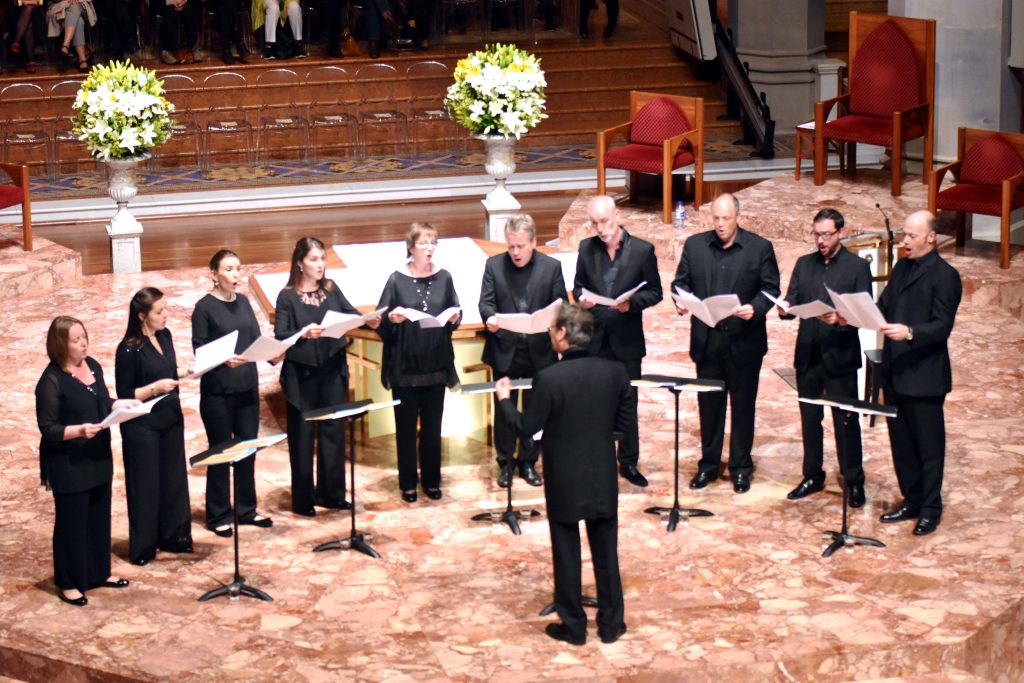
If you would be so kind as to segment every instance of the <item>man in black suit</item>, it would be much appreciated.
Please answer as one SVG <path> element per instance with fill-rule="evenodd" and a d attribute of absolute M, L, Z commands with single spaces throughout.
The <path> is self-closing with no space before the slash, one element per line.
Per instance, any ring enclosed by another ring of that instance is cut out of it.
<path fill-rule="evenodd" d="M 575 305 L 563 304 L 549 332 L 552 345 L 562 360 L 538 372 L 533 382 L 532 400 L 521 417 L 510 399 L 510 379 L 504 378 L 497 383 L 499 406 L 509 421 L 517 423 L 524 439 L 543 429 L 542 443 L 546 505 L 551 537 L 556 609 L 563 622 L 547 625 L 547 636 L 581 646 L 586 640 L 587 617 L 582 607 L 581 575 L 582 571 L 579 522 L 585 521 L 593 563 L 598 597 L 597 630 L 603 643 L 612 643 L 625 633 L 624 607 L 617 551 L 617 508 L 618 494 L 613 429 L 623 429 L 630 420 L 631 395 L 629 378 L 621 363 L 593 357 L 587 351 L 594 327 L 593 315 Z"/>
<path fill-rule="evenodd" d="M 882 515 L 880 521 L 888 523 L 917 518 L 913 534 L 920 535 L 930 534 L 939 526 L 942 510 L 941 491 L 945 452 L 944 400 L 952 385 L 948 342 L 962 294 L 960 274 L 940 256 L 936 248 L 935 217 L 927 211 L 917 211 L 906 218 L 902 244 L 907 255 L 895 265 L 889 282 L 879 299 L 878 306 L 889 322 L 879 330 L 885 335 L 881 371 L 885 402 L 897 409 L 897 416 L 887 420 L 894 465 L 903 501 L 897 508 Z"/>
<path fill-rule="evenodd" d="M 823 395 L 852 398 L 857 398 L 857 373 L 862 363 L 858 329 L 848 325 L 835 311 L 813 318 L 800 320 L 794 356 L 798 392 L 801 397 L 817 398 Z M 836 209 L 824 208 L 815 215 L 811 235 L 815 241 L 816 251 L 799 258 L 794 267 L 784 303 L 791 305 L 807 304 L 816 301 L 831 303 L 826 287 L 840 294 L 871 291 L 871 275 L 868 263 L 842 246 L 844 218 Z M 858 509 L 865 504 L 861 433 L 857 414 L 833 408 L 832 414 L 838 462 L 849 493 L 849 505 Z M 786 497 L 791 500 L 796 500 L 825 489 L 825 474 L 823 467 L 823 408 L 819 405 L 800 403 L 803 444 L 803 479 Z M 780 309 L 783 318 L 794 318 Z"/>
<path fill-rule="evenodd" d="M 702 446 L 702 455 L 697 473 L 690 482 L 690 489 L 702 489 L 719 476 L 723 445 L 727 393 L 732 409 L 729 466 L 735 492 L 743 493 L 749 490 L 753 465 L 751 454 L 754 438 L 755 406 L 761 365 L 767 350 L 766 316 L 773 306 L 761 290 L 777 297 L 779 293 L 779 271 L 771 242 L 738 226 L 739 202 L 732 194 L 722 194 L 712 204 L 713 230 L 694 235 L 686 241 L 672 287 L 690 292 L 702 300 L 715 295 L 735 293 L 742 304 L 737 311 L 711 328 L 695 318 L 691 319 L 690 355 L 696 365 L 697 377 L 724 380 L 726 392 L 703 392 L 698 398 Z M 676 304 L 678 313 L 683 316 L 687 311 Z"/>
<path fill-rule="evenodd" d="M 587 205 L 589 221 L 597 234 L 580 242 L 574 288 L 574 297 L 584 309 L 592 311 L 596 323 L 590 349 L 592 355 L 622 362 L 631 380 L 641 377 L 641 361 L 646 354 L 642 310 L 658 304 L 663 296 L 654 248 L 651 243 L 629 234 L 619 223 L 619 211 L 610 196 L 594 196 Z M 637 468 L 639 456 L 639 438 L 636 409 L 637 393 L 633 387 L 632 421 L 624 433 L 619 455 L 620 474 L 636 486 L 645 487 L 649 484 Z M 642 283 L 646 283 L 629 299 L 614 307 L 595 304 L 582 297 L 582 289 L 613 299 Z"/>
<path fill-rule="evenodd" d="M 486 327 L 483 361 L 491 366 L 495 379 L 506 377 L 517 379 L 533 377 L 536 372 L 553 363 L 557 359 L 546 332 L 529 335 L 498 329 L 495 317 L 497 313 L 533 313 L 560 299 L 568 299 L 560 263 L 556 259 L 536 251 L 536 228 L 532 218 L 524 213 L 510 217 L 504 229 L 508 252 L 491 257 L 486 261 L 478 309 Z M 494 438 L 500 472 L 497 485 L 507 488 L 511 481 L 517 435 L 513 426 L 496 411 L 494 422 Z M 518 464 L 520 476 L 532 486 L 540 486 L 542 481 L 535 468 L 538 453 L 531 440 L 520 441 Z M 531 392 L 524 392 L 524 411 L 528 405 Z M 520 392 L 515 391 L 513 402 L 518 404 Z"/>

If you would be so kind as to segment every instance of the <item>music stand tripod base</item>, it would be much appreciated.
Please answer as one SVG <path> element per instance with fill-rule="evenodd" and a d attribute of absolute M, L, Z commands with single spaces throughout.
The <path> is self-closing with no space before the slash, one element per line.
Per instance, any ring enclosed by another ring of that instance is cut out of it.
<path fill-rule="evenodd" d="M 203 602 L 219 596 L 226 595 L 233 602 L 238 600 L 239 595 L 244 595 L 265 601 L 273 601 L 272 597 L 263 591 L 245 583 L 244 578 L 240 576 L 229 584 L 224 584 L 217 588 L 211 590 L 199 597 L 198 601 Z"/>

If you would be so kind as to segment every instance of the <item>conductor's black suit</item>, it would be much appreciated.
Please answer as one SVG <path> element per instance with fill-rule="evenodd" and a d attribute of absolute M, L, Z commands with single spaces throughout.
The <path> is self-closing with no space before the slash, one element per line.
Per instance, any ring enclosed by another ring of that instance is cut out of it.
<path fill-rule="evenodd" d="M 552 544 L 556 610 L 573 637 L 580 640 L 585 638 L 587 618 L 581 606 L 581 566 L 579 521 L 585 521 L 593 560 L 599 604 L 597 618 L 599 635 L 603 638 L 614 638 L 625 620 L 617 553 L 617 475 L 613 430 L 621 430 L 630 420 L 630 382 L 621 363 L 592 357 L 583 349 L 573 347 L 567 350 L 560 361 L 539 372 L 534 379 L 530 405 L 521 419 L 510 400 L 499 401 L 499 408 L 510 422 L 519 423 L 523 437 L 544 430 L 541 445 L 545 478 L 544 487 Z"/>

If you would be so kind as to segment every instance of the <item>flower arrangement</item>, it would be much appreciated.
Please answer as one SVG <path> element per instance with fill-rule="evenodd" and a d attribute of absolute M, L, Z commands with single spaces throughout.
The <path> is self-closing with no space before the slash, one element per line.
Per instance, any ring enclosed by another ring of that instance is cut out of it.
<path fill-rule="evenodd" d="M 134 66 L 128 61 L 94 66 L 80 88 L 73 106 L 75 113 L 72 120 L 74 134 L 85 143 L 93 156 L 101 160 L 118 159 L 139 155 L 166 141 L 170 137 L 171 129 L 170 113 L 174 111 L 174 106 L 164 98 L 162 84 L 151 70 Z"/>
<path fill-rule="evenodd" d="M 454 71 L 455 82 L 448 88 L 445 105 L 454 119 L 475 135 L 498 135 L 518 138 L 546 118 L 544 90 L 547 84 L 538 57 L 511 44 L 486 45 L 484 50 L 473 52 L 458 62 Z"/>

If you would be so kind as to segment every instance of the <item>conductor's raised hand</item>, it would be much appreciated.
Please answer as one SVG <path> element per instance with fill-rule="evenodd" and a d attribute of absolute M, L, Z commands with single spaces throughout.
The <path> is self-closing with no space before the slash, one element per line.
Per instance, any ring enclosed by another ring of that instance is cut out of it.
<path fill-rule="evenodd" d="M 510 377 L 504 377 L 495 382 L 496 392 L 496 396 L 499 401 L 509 399 L 511 395 L 512 386 Z"/>
<path fill-rule="evenodd" d="M 754 307 L 750 304 L 746 304 L 741 306 L 735 311 L 733 315 L 741 319 L 745 320 L 749 320 L 753 318 L 754 314 Z"/>

